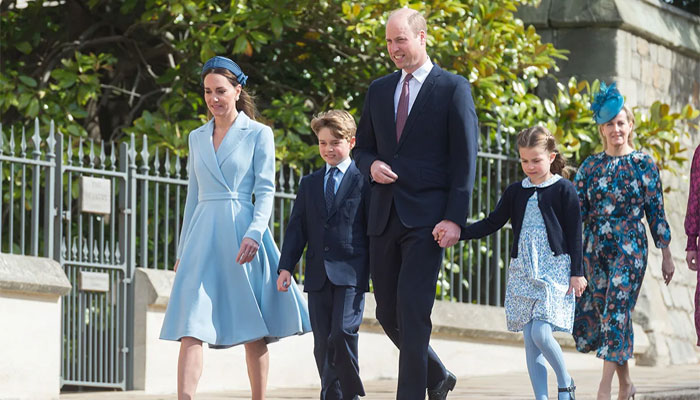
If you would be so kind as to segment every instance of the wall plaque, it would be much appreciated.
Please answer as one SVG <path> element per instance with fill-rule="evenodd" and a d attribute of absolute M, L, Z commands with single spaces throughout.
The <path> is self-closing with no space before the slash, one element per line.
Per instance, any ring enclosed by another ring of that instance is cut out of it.
<path fill-rule="evenodd" d="M 79 278 L 78 282 L 79 290 L 83 291 L 102 292 L 109 292 L 109 273 L 95 272 L 79 271 Z"/>
<path fill-rule="evenodd" d="M 111 190 L 111 183 L 109 179 L 81 176 L 80 179 L 80 211 L 82 212 L 100 214 L 110 214 L 111 210 L 111 201 L 112 197 Z"/>

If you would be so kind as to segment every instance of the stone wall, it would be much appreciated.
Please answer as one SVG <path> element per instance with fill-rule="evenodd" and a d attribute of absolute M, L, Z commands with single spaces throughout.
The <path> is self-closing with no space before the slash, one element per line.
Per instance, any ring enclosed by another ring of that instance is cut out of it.
<path fill-rule="evenodd" d="M 0 315 L 2 319 L 2 329 L 0 329 L 0 341 L 3 345 L 0 366 L 0 400 L 54 400 L 59 398 L 61 363 L 61 297 L 71 291 L 71 285 L 57 262 L 44 258 L 0 254 Z"/>
<path fill-rule="evenodd" d="M 432 317 L 433 331 L 430 343 L 447 367 L 457 376 L 471 376 L 505 374 L 512 372 L 523 373 L 527 370 L 522 343 L 522 334 L 506 331 L 504 308 L 440 301 L 435 304 Z M 151 394 L 176 392 L 176 372 L 179 343 L 158 339 L 175 274 L 171 271 L 137 268 L 135 275 L 134 340 L 134 389 Z M 271 356 L 268 387 L 318 387 L 319 381 L 313 356 L 313 338 L 311 334 L 282 339 L 268 348 Z M 364 382 L 386 379 L 397 379 L 399 352 L 384 333 L 375 318 L 376 304 L 372 293 L 367 293 L 365 300 L 364 318 L 360 329 L 359 350 L 360 371 Z M 248 386 L 243 345 L 224 350 L 214 350 L 204 347 L 204 368 L 198 387 L 199 392 L 230 390 L 246 390 Z M 571 335 L 556 332 L 555 336 L 564 348 L 567 366 L 570 370 L 588 370 L 600 368 L 600 361 L 594 355 L 575 352 Z M 647 340 L 642 331 L 636 350 L 645 352 Z"/>
<path fill-rule="evenodd" d="M 545 41 L 552 42 L 557 48 L 570 50 L 568 60 L 560 63 L 559 78 L 566 79 L 572 76 L 590 81 L 599 79 L 609 82 L 616 81 L 628 104 L 648 107 L 656 100 L 668 103 L 673 112 L 678 112 L 687 102 L 700 109 L 700 17 L 689 14 L 656 0 L 587 0 L 567 1 L 543 0 L 539 7 L 519 9 L 519 15 L 525 23 L 534 25 Z M 696 339 L 692 316 L 696 276 L 685 264 L 685 237 L 683 225 L 687 201 L 688 180 L 690 163 L 688 162 L 679 175 L 663 174 L 663 185 L 672 190 L 665 195 L 665 207 L 672 231 L 671 249 L 676 265 L 676 274 L 668 288 L 663 284 L 661 276 L 661 252 L 651 246 L 647 273 L 633 318 L 644 330 L 648 337 L 649 347 L 645 353 L 637 357 L 637 363 L 653 365 L 697 363 L 700 356 L 700 347 L 695 347 Z M 687 157 L 692 158 L 693 151 L 700 142 L 700 134 L 696 131 L 681 143 L 688 148 Z"/>

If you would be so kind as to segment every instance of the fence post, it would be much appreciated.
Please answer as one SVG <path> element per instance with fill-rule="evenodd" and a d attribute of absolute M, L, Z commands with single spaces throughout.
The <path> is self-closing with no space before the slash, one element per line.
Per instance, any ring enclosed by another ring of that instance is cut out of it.
<path fill-rule="evenodd" d="M 131 193 L 136 188 L 132 184 L 132 178 L 130 164 L 129 150 L 126 142 L 119 145 L 118 171 L 125 173 L 125 177 L 119 189 L 118 203 L 119 217 L 119 234 L 120 242 L 119 246 L 124 258 L 125 269 L 124 274 L 127 285 L 126 295 L 124 300 L 125 310 L 127 317 L 124 324 L 126 348 L 127 348 L 125 363 L 125 390 L 131 390 L 133 387 L 133 362 L 134 340 L 133 324 L 134 310 L 134 286 L 133 282 L 134 272 L 134 254 L 132 244 L 136 237 L 130 235 L 134 212 Z M 113 146 L 112 151 L 116 151 Z"/>
<path fill-rule="evenodd" d="M 38 165 L 34 165 L 32 168 L 32 200 L 31 223 L 30 233 L 31 237 L 30 244 L 32 256 L 39 256 L 39 224 L 40 204 L 41 190 L 40 183 L 42 166 Z M 41 156 L 41 152 L 40 148 L 41 140 L 39 133 L 40 132 L 38 116 L 35 120 L 35 126 L 34 133 L 31 138 L 33 144 L 32 157 L 33 160 L 40 160 Z"/>
<path fill-rule="evenodd" d="M 140 266 L 144 268 L 148 268 L 148 237 L 149 233 L 148 226 L 149 201 L 148 190 L 148 179 L 142 179 L 142 186 L 140 198 L 141 206 L 140 214 L 141 212 L 141 247 Z M 150 170 L 149 163 L 149 154 L 147 144 L 147 136 L 143 134 L 143 148 L 141 152 L 141 165 L 139 169 L 140 174 L 144 175 L 148 175 Z"/>
<path fill-rule="evenodd" d="M 490 303 L 496 306 L 501 306 L 501 282 L 500 259 L 502 254 L 501 249 L 501 236 L 506 233 L 502 230 L 500 230 L 494 237 L 494 241 L 492 255 L 492 262 L 493 268 L 491 272 L 495 277 L 495 281 L 493 295 L 495 298 L 490 299 Z M 502 160 L 499 156 L 496 160 L 496 188 L 502 188 Z M 500 119 L 497 123 L 496 136 L 496 148 L 497 154 L 502 155 L 503 148 L 501 142 L 501 132 L 502 134 Z"/>
<path fill-rule="evenodd" d="M 46 220 L 48 232 L 47 236 L 51 236 L 51 240 L 47 240 L 47 251 L 53 251 L 52 258 L 61 264 L 62 227 L 63 197 L 62 193 L 63 179 L 62 169 L 63 161 L 63 136 L 60 132 L 56 132 L 53 120 L 52 122 L 48 141 L 49 145 L 49 149 L 53 149 L 53 154 L 47 153 L 47 160 L 52 156 L 55 161 L 50 168 L 50 172 L 47 175 L 47 211 Z M 70 243 L 65 243 L 66 251 L 70 251 Z"/>
<path fill-rule="evenodd" d="M 55 197 L 55 189 L 54 185 L 56 164 L 61 157 L 56 157 L 55 148 L 56 150 L 56 144 L 53 119 L 50 124 L 49 135 L 46 141 L 47 145 L 46 155 L 46 159 L 49 163 L 45 175 L 44 208 L 44 225 L 43 229 L 44 235 L 44 258 L 55 258 L 54 239 L 53 229 L 55 221 L 56 212 Z"/>

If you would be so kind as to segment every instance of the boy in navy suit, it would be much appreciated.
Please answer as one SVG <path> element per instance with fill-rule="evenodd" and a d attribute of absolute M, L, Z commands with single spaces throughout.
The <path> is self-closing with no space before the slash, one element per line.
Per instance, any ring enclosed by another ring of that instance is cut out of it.
<path fill-rule="evenodd" d="M 307 244 L 304 291 L 308 293 L 308 303 L 314 339 L 314 354 L 321 381 L 321 400 L 357 399 L 365 394 L 359 374 L 358 347 L 358 332 L 362 319 L 364 303 L 364 293 L 368 291 L 369 260 L 366 211 L 368 207 L 369 183 L 350 158 L 350 151 L 354 147 L 356 127 L 353 117 L 345 111 L 331 110 L 313 118 L 311 126 L 318 139 L 320 155 L 326 163 L 324 167 L 302 178 L 287 228 L 279 263 L 278 291 L 286 291 L 291 281 L 291 275 Z"/>

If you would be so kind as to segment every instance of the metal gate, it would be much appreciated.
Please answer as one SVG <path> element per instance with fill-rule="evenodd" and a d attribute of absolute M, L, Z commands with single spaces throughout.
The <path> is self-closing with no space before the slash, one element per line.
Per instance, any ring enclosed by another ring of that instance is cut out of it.
<path fill-rule="evenodd" d="M 76 144 L 69 137 L 64 154 L 62 135 L 57 135 L 55 154 L 64 160 L 57 164 L 55 186 L 55 208 L 58 212 L 54 227 L 54 238 L 60 238 L 55 244 L 54 256 L 60 263 L 72 286 L 72 291 L 62 299 L 62 351 L 61 378 L 62 386 L 68 385 L 127 388 L 127 359 L 129 351 L 128 338 L 130 320 L 128 309 L 131 271 L 127 262 L 128 243 L 127 230 L 130 209 L 127 205 L 128 193 L 128 178 L 126 144 L 121 144 L 118 159 L 114 150 L 106 157 L 103 142 L 97 150 L 93 141 L 87 144 L 80 138 Z M 80 202 L 80 177 L 102 178 L 110 183 L 109 214 L 94 214 L 81 211 Z M 78 149 L 77 155 L 73 151 L 74 147 Z"/>
<path fill-rule="evenodd" d="M 106 155 L 104 145 L 80 139 L 64 139 L 61 134 L 56 134 L 53 123 L 49 126 L 46 140 L 41 140 L 39 120 L 35 118 L 33 131 L 28 138 L 23 127 L 21 134 L 11 128 L 8 136 L 0 125 L 0 252 L 51 258 L 59 262 L 72 285 L 72 291 L 62 298 L 61 385 L 105 387 L 124 389 L 128 387 L 129 336 L 131 320 L 129 307 L 131 295 L 129 285 L 133 264 L 127 260 L 129 242 L 127 238 L 130 210 L 127 203 L 129 193 L 126 144 L 107 149 L 110 156 Z M 91 214 L 79 211 L 79 181 L 81 176 L 105 178 L 113 195 L 109 200 L 109 211 L 103 214 Z"/>

